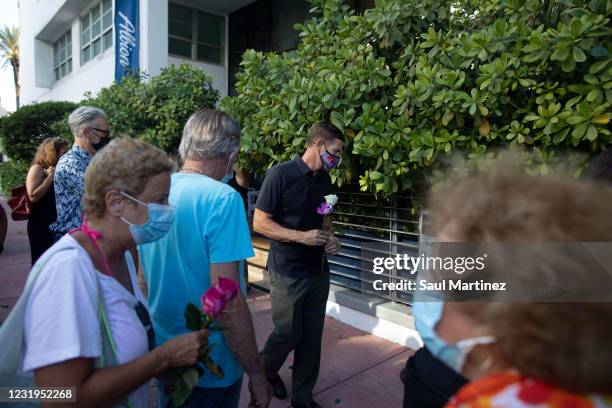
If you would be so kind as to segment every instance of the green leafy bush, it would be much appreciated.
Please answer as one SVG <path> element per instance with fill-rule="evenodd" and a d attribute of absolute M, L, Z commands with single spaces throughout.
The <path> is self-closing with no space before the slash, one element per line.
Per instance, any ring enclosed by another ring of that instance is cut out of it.
<path fill-rule="evenodd" d="M 32 160 L 40 143 L 46 138 L 57 136 L 52 130 L 50 125 L 63 118 L 78 106 L 70 102 L 43 102 L 22 107 L 13 113 L 0 119 L 0 142 L 8 156 L 14 160 L 24 160 L 28 162 Z"/>
<path fill-rule="evenodd" d="M 74 136 L 71 131 L 68 122 L 69 111 L 60 119 L 53 123 L 49 127 L 50 133 L 57 137 L 59 137 L 67 141 L 71 144 L 74 142 Z"/>
<path fill-rule="evenodd" d="M 13 188 L 25 184 L 26 177 L 30 162 L 28 161 L 21 160 L 19 161 L 9 161 L 4 163 L 0 163 L 0 192 L 9 198 L 12 187 Z"/>
<path fill-rule="evenodd" d="M 331 175 L 338 185 L 359 180 L 361 189 L 389 195 L 415 188 L 415 183 L 440 166 L 447 155 L 461 152 L 473 160 L 489 155 L 498 147 L 520 145 L 535 153 L 533 166 L 542 173 L 557 161 L 561 151 L 570 150 L 591 154 L 601 150 L 612 140 L 609 124 L 612 116 L 612 31 L 610 24 L 612 2 L 604 0 L 482 0 L 377 0 L 375 7 L 357 16 L 340 0 L 314 0 L 310 19 L 296 28 L 300 30 L 301 42 L 294 52 L 280 54 L 245 51 L 237 79 L 238 96 L 225 98 L 221 107 L 241 121 L 244 137 L 241 166 L 257 173 L 303 150 L 308 127 L 318 120 L 329 120 L 343 130 L 348 140 L 343 166 Z"/>
<path fill-rule="evenodd" d="M 125 77 L 121 84 L 115 83 L 99 91 L 95 96 L 89 95 L 82 103 L 102 108 L 107 113 L 112 131 L 140 138 L 170 152 L 174 152 L 178 147 L 182 130 L 189 116 L 198 109 L 214 107 L 219 97 L 218 91 L 213 89 L 211 76 L 201 70 L 186 64 L 178 66 L 172 65 L 162 70 L 160 74 L 149 79 L 146 75 Z"/>

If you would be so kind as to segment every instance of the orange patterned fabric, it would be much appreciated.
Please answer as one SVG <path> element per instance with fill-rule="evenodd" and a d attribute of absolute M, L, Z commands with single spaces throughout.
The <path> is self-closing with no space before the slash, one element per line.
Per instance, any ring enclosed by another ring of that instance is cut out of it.
<path fill-rule="evenodd" d="M 445 408 L 574 408 L 612 408 L 612 396 L 580 396 L 564 391 L 532 378 L 525 377 L 515 372 L 505 371 L 484 378 L 465 385 L 447 404 Z"/>

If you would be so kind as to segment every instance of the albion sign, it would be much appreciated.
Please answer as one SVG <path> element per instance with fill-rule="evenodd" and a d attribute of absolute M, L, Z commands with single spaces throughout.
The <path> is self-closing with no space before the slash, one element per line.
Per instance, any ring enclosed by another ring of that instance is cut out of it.
<path fill-rule="evenodd" d="M 124 68 L 130 68 L 130 55 L 136 46 L 135 26 L 121 11 L 117 14 L 122 20 L 119 24 L 117 29 L 118 31 L 118 39 L 117 44 L 119 48 L 119 63 Z"/>
<path fill-rule="evenodd" d="M 131 72 L 137 72 L 139 69 L 139 0 L 115 0 L 115 16 L 114 20 L 115 26 L 115 81 L 120 82 L 122 77 Z"/>

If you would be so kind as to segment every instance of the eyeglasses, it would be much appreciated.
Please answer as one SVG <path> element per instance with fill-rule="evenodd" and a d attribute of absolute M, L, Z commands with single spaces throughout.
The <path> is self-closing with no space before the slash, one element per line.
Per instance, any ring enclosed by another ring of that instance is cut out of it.
<path fill-rule="evenodd" d="M 153 326 L 147 309 L 139 300 L 135 306 L 135 311 L 141 323 L 144 327 L 147 333 L 148 345 L 149 351 L 152 351 L 155 347 L 155 334 Z"/>
<path fill-rule="evenodd" d="M 101 129 L 93 127 L 89 127 L 89 129 L 97 131 L 102 133 L 106 136 L 109 136 L 111 132 L 110 131 L 109 129 Z"/>

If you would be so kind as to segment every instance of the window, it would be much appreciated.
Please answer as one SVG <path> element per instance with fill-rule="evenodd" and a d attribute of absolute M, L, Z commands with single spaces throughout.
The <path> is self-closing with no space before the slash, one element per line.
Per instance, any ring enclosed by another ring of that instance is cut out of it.
<path fill-rule="evenodd" d="M 109 48 L 113 45 L 113 30 L 112 25 L 113 21 L 112 4 L 112 0 L 103 0 L 97 4 L 85 15 L 81 19 L 81 65 L 86 63 Z"/>
<path fill-rule="evenodd" d="M 201 61 L 209 62 L 223 65 L 224 61 L 224 45 L 225 23 L 225 18 L 202 12 L 198 12 L 197 59 Z"/>
<path fill-rule="evenodd" d="M 189 8 L 170 3 L 169 8 L 169 53 L 178 56 L 205 62 L 223 65 L 225 57 L 225 17 L 194 10 Z"/>
<path fill-rule="evenodd" d="M 192 10 L 184 7 L 178 6 L 173 4 L 169 4 L 169 53 L 192 59 L 192 44 L 194 20 L 193 16 L 194 14 Z"/>
<path fill-rule="evenodd" d="M 53 45 L 54 76 L 56 81 L 64 77 L 72 71 L 72 41 L 71 30 L 69 30 L 64 34 Z"/>
<path fill-rule="evenodd" d="M 348 5 L 352 7 L 357 13 L 362 14 L 368 9 L 373 8 L 375 7 L 375 3 L 374 0 L 349 0 L 344 2 L 348 4 Z"/>

